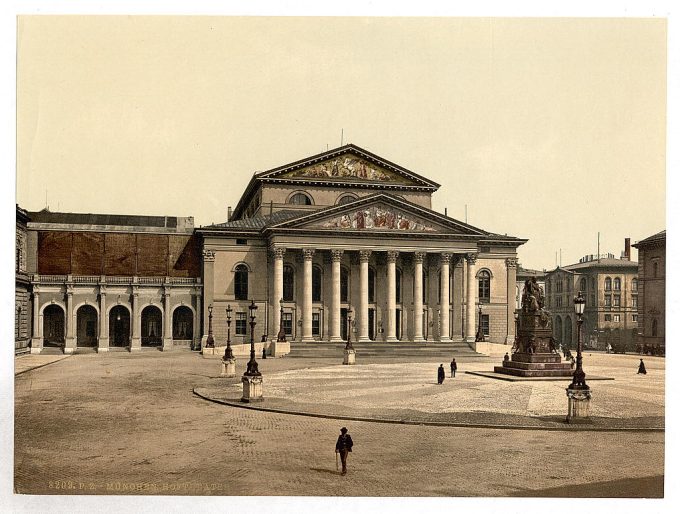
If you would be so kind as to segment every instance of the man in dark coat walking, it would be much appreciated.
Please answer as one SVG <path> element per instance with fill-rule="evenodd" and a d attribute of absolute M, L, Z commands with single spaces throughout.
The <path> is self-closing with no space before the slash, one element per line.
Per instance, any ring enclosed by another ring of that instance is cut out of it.
<path fill-rule="evenodd" d="M 451 374 L 451 378 L 455 378 L 455 376 L 457 368 L 457 364 L 455 358 L 453 358 L 450 364 Z"/>
<path fill-rule="evenodd" d="M 648 373 L 646 371 L 645 365 L 642 358 L 641 360 L 640 358 L 640 362 L 637 374 L 644 374 Z"/>
<path fill-rule="evenodd" d="M 441 385 L 443 382 L 445 378 L 445 372 L 443 366 L 443 364 L 440 364 L 440 366 L 438 369 L 438 378 L 437 382 Z"/>
<path fill-rule="evenodd" d="M 335 452 L 340 454 L 342 465 L 342 475 L 345 475 L 347 472 L 347 459 L 348 453 L 352 451 L 353 442 L 351 437 L 348 433 L 347 428 L 343 427 L 340 429 L 341 433 L 336 443 Z"/>

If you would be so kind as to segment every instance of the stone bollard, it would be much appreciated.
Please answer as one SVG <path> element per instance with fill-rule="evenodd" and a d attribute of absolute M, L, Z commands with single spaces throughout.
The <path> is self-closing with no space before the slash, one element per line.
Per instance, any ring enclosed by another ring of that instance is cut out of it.
<path fill-rule="evenodd" d="M 567 388 L 566 392 L 568 399 L 568 414 L 566 420 L 567 423 L 586 423 L 590 422 L 589 417 L 589 410 L 591 397 L 591 393 L 590 389 L 575 389 Z"/>
<path fill-rule="evenodd" d="M 240 401 L 246 403 L 263 401 L 262 377 L 261 375 L 257 376 L 244 375 L 242 378 L 243 388 L 243 395 Z"/>
<path fill-rule="evenodd" d="M 221 376 L 224 377 L 230 378 L 235 376 L 235 364 L 236 360 L 234 358 L 228 359 L 223 358 L 221 362 L 222 366 Z"/>
<path fill-rule="evenodd" d="M 344 351 L 344 356 L 343 365 L 351 365 L 355 364 L 355 357 L 356 351 L 353 349 L 347 349 L 347 347 Z"/>

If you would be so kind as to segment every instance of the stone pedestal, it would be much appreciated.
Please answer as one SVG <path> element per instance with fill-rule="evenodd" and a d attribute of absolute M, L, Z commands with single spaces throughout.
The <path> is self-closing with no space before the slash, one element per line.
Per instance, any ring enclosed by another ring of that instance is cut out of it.
<path fill-rule="evenodd" d="M 270 352 L 271 356 L 276 357 L 282 357 L 290 352 L 290 342 L 284 341 L 277 341 L 273 340 L 270 344 Z"/>
<path fill-rule="evenodd" d="M 173 340 L 169 338 L 164 338 L 162 344 L 161 350 L 164 351 L 168 351 L 173 349 Z"/>
<path fill-rule="evenodd" d="M 356 351 L 353 349 L 345 349 L 344 352 L 344 357 L 343 364 L 346 365 L 351 365 L 355 364 L 355 357 Z"/>
<path fill-rule="evenodd" d="M 568 399 L 568 412 L 566 422 L 571 424 L 578 423 L 590 423 L 589 414 L 591 395 L 590 389 L 575 389 L 567 388 L 566 392 Z"/>
<path fill-rule="evenodd" d="M 263 401 L 262 391 L 262 376 L 253 376 L 243 375 L 242 379 L 243 387 L 243 395 L 241 399 L 242 402 L 246 403 Z"/>
<path fill-rule="evenodd" d="M 233 359 L 224 359 L 221 361 L 222 365 L 221 376 L 224 377 L 230 378 L 235 376 L 235 364 L 236 360 L 232 358 Z"/>

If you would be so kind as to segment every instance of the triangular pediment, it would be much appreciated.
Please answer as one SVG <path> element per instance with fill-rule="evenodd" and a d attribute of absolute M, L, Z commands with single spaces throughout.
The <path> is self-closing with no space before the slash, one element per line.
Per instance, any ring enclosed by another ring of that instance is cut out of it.
<path fill-rule="evenodd" d="M 423 188 L 434 190 L 438 188 L 438 184 L 353 145 L 349 145 L 330 151 L 266 172 L 257 175 L 257 179 L 261 181 L 288 181 L 320 183 L 319 182 L 350 184 L 376 184 Z"/>
<path fill-rule="evenodd" d="M 378 193 L 346 204 L 325 209 L 278 224 L 270 228 L 281 228 L 335 231 L 373 231 L 380 232 L 471 235 L 482 236 L 487 234 L 486 232 L 407 201 L 385 193 Z"/>

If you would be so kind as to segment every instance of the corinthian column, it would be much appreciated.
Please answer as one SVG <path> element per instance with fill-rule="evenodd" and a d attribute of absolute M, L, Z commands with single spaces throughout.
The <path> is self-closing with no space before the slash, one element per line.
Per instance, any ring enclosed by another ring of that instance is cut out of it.
<path fill-rule="evenodd" d="M 302 324 L 302 342 L 313 342 L 312 327 L 312 261 L 315 251 L 314 249 L 303 249 L 303 257 L 304 261 L 303 274 L 304 272 L 303 281 Z"/>
<path fill-rule="evenodd" d="M 371 250 L 362 250 L 359 252 L 360 266 L 360 296 L 358 317 L 359 319 L 359 333 L 358 342 L 365 342 L 369 341 L 368 312 L 368 264 L 371 253 Z"/>
<path fill-rule="evenodd" d="M 396 334 L 396 260 L 399 254 L 399 251 L 387 251 L 387 312 L 387 332 L 386 341 L 391 342 L 397 341 Z"/>
<path fill-rule="evenodd" d="M 273 325 L 270 334 L 278 334 L 280 327 L 281 320 L 280 317 L 280 307 L 279 302 L 282 298 L 283 294 L 283 259 L 285 252 L 285 248 L 274 248 L 272 252 L 274 257 L 274 273 L 273 296 L 270 300 L 270 309 L 273 315 Z"/>
<path fill-rule="evenodd" d="M 466 325 L 465 338 L 465 342 L 475 342 L 475 288 L 476 284 L 475 277 L 475 266 L 477 257 L 477 253 L 471 253 L 466 255 L 467 266 L 466 301 L 466 314 L 465 327 Z"/>
<path fill-rule="evenodd" d="M 413 337 L 415 342 L 420 342 L 424 341 L 423 334 L 423 283 L 422 279 L 423 273 L 423 261 L 426 254 L 422 252 L 416 252 L 414 255 L 414 297 L 413 301 L 414 305 L 414 335 Z"/>
<path fill-rule="evenodd" d="M 330 317 L 329 338 L 331 342 L 342 342 L 340 327 L 340 311 L 341 307 L 340 296 L 340 277 L 341 273 L 340 262 L 343 254 L 343 250 L 331 250 L 332 276 L 332 283 Z"/>
<path fill-rule="evenodd" d="M 505 259 L 507 271 L 507 290 L 506 294 L 507 298 L 507 329 L 506 344 L 513 343 L 515 338 L 515 324 L 514 320 L 515 298 L 516 278 L 517 258 L 509 258 Z"/>
<path fill-rule="evenodd" d="M 450 342 L 449 317 L 450 319 L 449 290 L 449 265 L 451 254 L 442 252 L 441 257 L 440 308 L 440 342 Z"/>

